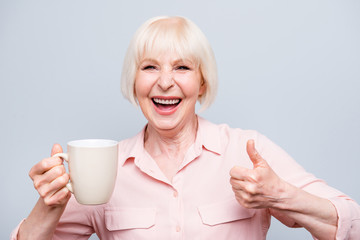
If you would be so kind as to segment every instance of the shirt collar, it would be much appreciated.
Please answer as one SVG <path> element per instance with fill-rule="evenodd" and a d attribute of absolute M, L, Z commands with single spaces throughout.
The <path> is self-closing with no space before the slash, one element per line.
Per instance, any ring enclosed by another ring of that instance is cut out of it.
<path fill-rule="evenodd" d="M 138 134 L 131 138 L 123 141 L 124 145 L 119 144 L 119 148 L 121 147 L 123 149 L 119 149 L 119 154 L 121 157 L 119 164 L 124 165 L 127 160 L 137 158 L 138 160 L 140 156 L 144 154 L 145 149 L 144 148 L 144 137 L 146 126 L 138 133 Z"/>
<path fill-rule="evenodd" d="M 213 152 L 219 155 L 221 155 L 220 131 L 218 126 L 208 121 L 203 118 L 198 116 L 198 128 L 195 143 L 195 147 L 204 148 L 209 151 Z M 132 159 L 141 159 L 142 154 L 145 154 L 144 143 L 144 137 L 146 126 L 137 134 L 133 137 L 129 139 L 124 141 L 124 145 L 118 145 L 122 146 L 121 153 L 122 158 L 120 164 L 123 165 L 127 160 Z"/>
<path fill-rule="evenodd" d="M 219 126 L 208 121 L 203 118 L 198 116 L 198 126 L 197 139 L 202 142 L 201 143 L 202 146 L 209 151 L 213 152 L 219 155 L 221 155 L 221 148 L 220 133 Z"/>

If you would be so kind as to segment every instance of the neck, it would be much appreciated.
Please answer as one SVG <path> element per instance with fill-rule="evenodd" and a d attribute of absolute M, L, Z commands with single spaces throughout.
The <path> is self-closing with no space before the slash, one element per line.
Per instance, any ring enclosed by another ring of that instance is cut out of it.
<path fill-rule="evenodd" d="M 185 154 L 187 150 L 195 141 L 198 124 L 198 120 L 196 115 L 195 114 L 191 122 L 177 127 L 178 128 L 167 130 L 160 130 L 156 129 L 149 125 L 147 127 L 145 133 L 145 138 L 144 140 L 145 148 L 152 156 L 157 157 L 155 156 L 165 155 L 172 159 L 175 157 L 178 158 Z"/>

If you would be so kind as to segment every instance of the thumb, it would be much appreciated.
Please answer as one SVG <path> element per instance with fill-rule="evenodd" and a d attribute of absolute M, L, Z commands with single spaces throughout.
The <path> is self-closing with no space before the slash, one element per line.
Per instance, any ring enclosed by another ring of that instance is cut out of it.
<path fill-rule="evenodd" d="M 57 153 L 62 153 L 63 151 L 63 150 L 60 144 L 54 144 L 51 151 L 51 156 L 55 155 Z"/>
<path fill-rule="evenodd" d="M 254 168 L 256 168 L 260 166 L 264 161 L 264 160 L 260 155 L 255 148 L 255 143 L 253 139 L 249 139 L 251 140 L 248 140 L 246 149 L 251 161 L 252 161 Z"/>

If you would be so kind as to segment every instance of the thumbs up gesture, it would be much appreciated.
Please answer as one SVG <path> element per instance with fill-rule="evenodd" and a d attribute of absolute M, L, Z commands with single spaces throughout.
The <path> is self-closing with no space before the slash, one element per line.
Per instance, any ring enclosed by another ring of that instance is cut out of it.
<path fill-rule="evenodd" d="M 285 200 L 287 183 L 281 179 L 277 175 L 268 164 L 260 155 L 256 150 L 254 140 L 249 140 L 247 143 L 247 152 L 253 164 L 253 170 L 238 166 L 233 167 L 230 172 L 231 177 L 230 181 L 237 200 L 241 205 L 247 208 L 254 208 L 258 209 L 263 208 L 275 208 Z"/>

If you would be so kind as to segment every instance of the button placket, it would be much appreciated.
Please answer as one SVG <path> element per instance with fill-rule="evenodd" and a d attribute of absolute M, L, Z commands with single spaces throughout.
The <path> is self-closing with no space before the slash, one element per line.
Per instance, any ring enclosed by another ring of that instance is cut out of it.
<path fill-rule="evenodd" d="M 184 213 L 183 204 L 181 197 L 182 181 L 182 177 L 183 173 L 182 172 L 178 172 L 174 177 L 172 183 L 172 191 L 173 189 L 172 196 L 172 212 L 174 223 L 173 221 L 174 226 L 173 230 L 176 235 L 182 232 L 183 217 Z M 178 235 L 179 238 L 182 235 Z"/>

